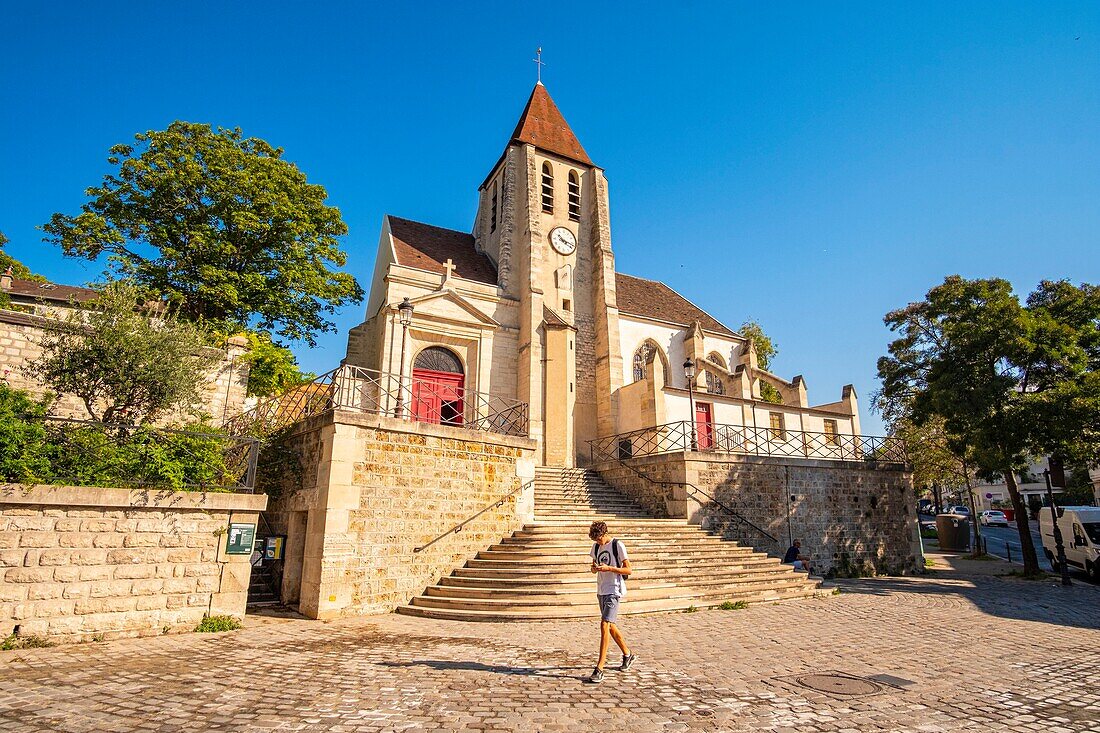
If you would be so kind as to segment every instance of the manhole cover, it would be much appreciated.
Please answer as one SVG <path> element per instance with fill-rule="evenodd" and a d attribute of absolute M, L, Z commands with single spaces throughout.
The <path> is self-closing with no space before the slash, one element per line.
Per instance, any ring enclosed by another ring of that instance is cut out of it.
<path fill-rule="evenodd" d="M 867 679 L 834 674 L 811 674 L 796 678 L 798 683 L 805 687 L 825 693 L 848 696 L 860 696 L 876 694 L 881 689 L 879 685 Z"/>

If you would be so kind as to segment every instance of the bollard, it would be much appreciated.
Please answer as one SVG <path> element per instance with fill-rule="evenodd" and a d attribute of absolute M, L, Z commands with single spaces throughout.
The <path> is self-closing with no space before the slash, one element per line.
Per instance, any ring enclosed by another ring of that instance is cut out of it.
<path fill-rule="evenodd" d="M 1010 564 L 1012 562 L 1011 553 L 1011 549 L 1010 545 L 1007 541 L 1006 544 L 1006 548 L 1007 560 Z"/>

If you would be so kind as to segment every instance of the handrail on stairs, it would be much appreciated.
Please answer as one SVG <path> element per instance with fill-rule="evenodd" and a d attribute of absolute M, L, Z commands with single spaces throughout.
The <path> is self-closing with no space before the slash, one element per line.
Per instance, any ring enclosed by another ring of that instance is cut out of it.
<path fill-rule="evenodd" d="M 621 466 L 628 469 L 638 476 L 656 485 L 665 486 L 683 486 L 701 495 L 734 517 L 739 521 L 751 527 L 764 536 L 775 542 L 780 542 L 777 538 L 742 515 L 738 512 L 717 499 L 712 495 L 689 482 L 683 481 L 661 481 L 653 478 L 633 466 L 627 464 L 622 458 L 615 458 L 616 462 Z"/>
<path fill-rule="evenodd" d="M 453 527 L 421 546 L 414 548 L 414 553 L 418 553 L 426 549 L 446 537 L 461 532 L 464 526 L 491 509 L 498 508 L 504 504 L 510 497 L 520 492 L 525 488 L 534 484 L 534 479 L 519 485 L 511 491 L 467 518 Z"/>

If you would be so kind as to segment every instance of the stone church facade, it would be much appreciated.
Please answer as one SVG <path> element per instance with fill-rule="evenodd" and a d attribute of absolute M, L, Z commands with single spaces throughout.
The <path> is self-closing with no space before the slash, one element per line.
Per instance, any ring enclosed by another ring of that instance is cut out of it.
<path fill-rule="evenodd" d="M 671 424 L 695 424 L 692 441 L 709 444 L 723 439 L 722 425 L 769 431 L 767 439 L 819 434 L 824 445 L 840 445 L 843 436 L 859 435 L 858 403 L 852 386 L 845 387 L 839 400 L 811 407 L 802 377 L 786 380 L 759 367 L 752 343 L 662 283 L 617 272 L 612 248 L 609 190 L 604 171 L 592 161 L 540 82 L 534 89 L 505 148 L 478 189 L 478 211 L 469 234 L 391 216 L 384 219 L 364 322 L 350 332 L 345 363 L 397 379 L 412 419 L 461 425 L 463 408 L 430 407 L 416 395 L 474 393 L 528 404 L 529 436 L 537 442 L 536 459 L 541 465 L 563 467 L 589 464 L 593 456 L 590 441 Z M 406 298 L 412 307 L 411 323 L 402 327 L 399 307 Z M 763 401 L 764 384 L 782 397 L 782 403 Z M 690 395 L 684 361 L 694 364 Z"/>

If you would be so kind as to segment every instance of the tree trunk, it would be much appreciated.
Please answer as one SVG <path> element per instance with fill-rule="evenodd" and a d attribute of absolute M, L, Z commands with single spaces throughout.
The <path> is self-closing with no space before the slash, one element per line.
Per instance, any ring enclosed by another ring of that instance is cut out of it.
<path fill-rule="evenodd" d="M 1021 544 L 1024 567 L 1023 572 L 1027 575 L 1038 575 L 1040 571 L 1035 547 L 1033 543 L 1028 520 L 1028 509 L 1021 496 L 1014 473 L 1009 469 L 1004 472 L 1006 482 L 1015 512 L 1018 532 Z"/>

